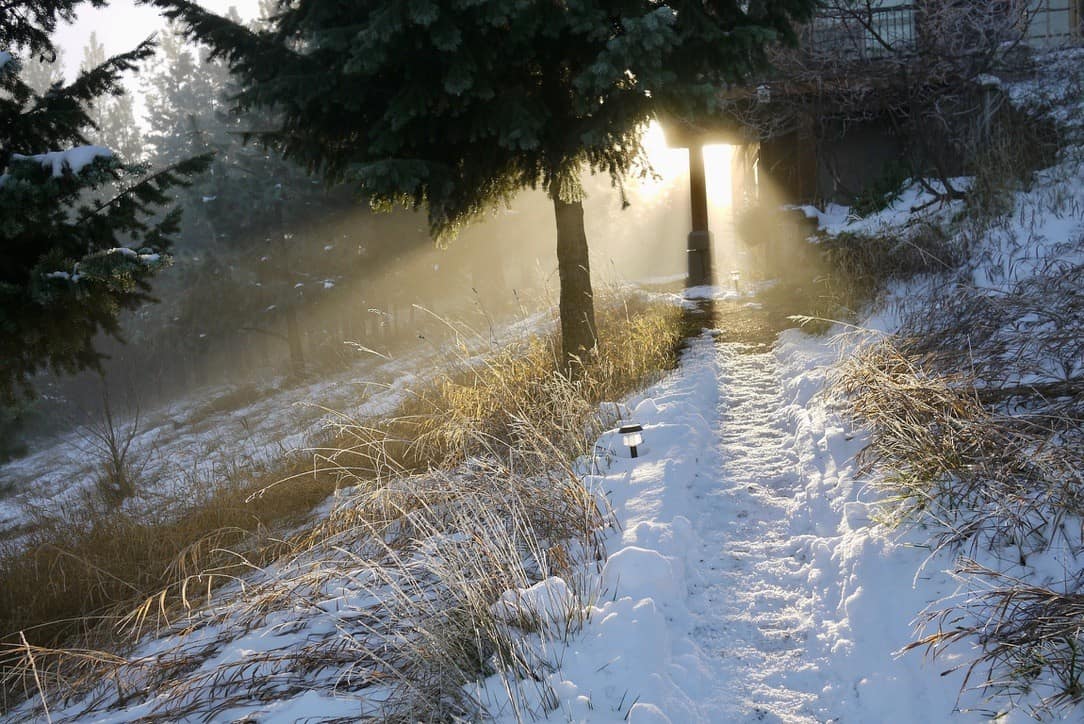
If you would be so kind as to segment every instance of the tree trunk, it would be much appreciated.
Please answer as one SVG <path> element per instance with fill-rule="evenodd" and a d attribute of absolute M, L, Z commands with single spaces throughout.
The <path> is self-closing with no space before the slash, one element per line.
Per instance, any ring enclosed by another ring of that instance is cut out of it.
<path fill-rule="evenodd" d="M 573 375 L 586 363 L 597 343 L 597 339 L 586 235 L 584 228 L 582 201 L 564 202 L 554 192 L 553 197 L 557 231 L 557 253 L 560 284 L 560 313 L 563 368 Z"/>
<path fill-rule="evenodd" d="M 305 360 L 297 317 L 297 311 L 294 303 L 291 301 L 286 304 L 285 312 L 287 329 L 287 339 L 290 357 L 291 373 L 294 377 L 299 378 L 304 376 Z M 279 252 L 277 261 L 280 277 L 287 287 L 287 294 L 296 294 L 291 284 L 293 277 L 289 271 L 289 251 L 283 219 L 282 198 L 277 198 L 274 204 L 274 211 L 278 233 Z"/>

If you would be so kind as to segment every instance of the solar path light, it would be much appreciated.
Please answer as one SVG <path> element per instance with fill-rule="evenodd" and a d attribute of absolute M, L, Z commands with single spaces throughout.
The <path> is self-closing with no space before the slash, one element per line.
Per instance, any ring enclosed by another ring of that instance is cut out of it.
<path fill-rule="evenodd" d="M 642 430 L 642 426 L 635 423 L 631 423 L 620 426 L 619 431 L 622 437 L 623 444 L 630 449 L 630 456 L 634 458 L 638 457 L 638 446 L 643 443 Z"/>

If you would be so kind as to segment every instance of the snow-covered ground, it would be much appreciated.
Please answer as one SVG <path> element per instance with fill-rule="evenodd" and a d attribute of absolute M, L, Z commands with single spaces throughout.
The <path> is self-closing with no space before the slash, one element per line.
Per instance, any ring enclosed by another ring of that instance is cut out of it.
<path fill-rule="evenodd" d="M 981 716 L 954 713 L 961 674 L 939 676 L 952 660 L 927 664 L 918 653 L 900 657 L 899 650 L 914 638 L 910 622 L 924 606 L 950 592 L 954 587 L 935 559 L 915 578 L 928 553 L 907 539 L 870 524 L 866 499 L 852 459 L 865 442 L 861 433 L 850 429 L 823 394 L 825 378 L 840 353 L 831 340 L 792 330 L 772 350 L 716 341 L 707 332 L 692 342 L 677 372 L 633 401 L 633 418 L 644 426 L 642 455 L 632 460 L 612 435 L 599 442 L 610 452 L 605 473 L 585 477 L 585 483 L 610 498 L 622 527 L 609 538 L 610 555 L 598 579 L 598 595 L 582 631 L 553 657 L 555 667 L 546 680 L 560 700 L 551 721 L 710 722 L 848 722 L 980 720 Z M 491 680 L 486 697 L 499 712 L 503 689 Z"/>
<path fill-rule="evenodd" d="M 425 340 L 401 347 L 392 357 L 359 347 L 356 360 L 340 372 L 292 386 L 271 384 L 247 391 L 228 385 L 206 388 L 157 410 L 142 411 L 134 422 L 131 409 L 115 409 L 121 441 L 132 435 L 128 460 L 137 471 L 138 495 L 123 504 L 132 512 L 158 516 L 190 500 L 194 490 L 212 491 L 216 480 L 277 468 L 286 455 L 304 454 L 307 447 L 316 443 L 325 427 L 350 419 L 374 417 L 396 408 L 403 398 L 433 371 L 470 363 L 470 358 L 553 323 L 545 315 L 533 314 L 503 325 L 491 340 L 467 330 L 458 330 L 437 343 Z M 95 478 L 107 458 L 100 443 L 101 421 L 96 421 L 34 443 L 32 453 L 0 465 L 0 539 L 17 545 L 19 528 L 28 524 L 36 514 L 77 517 L 93 496 Z M 249 397 L 235 404 L 222 404 L 239 392 Z"/>
<path fill-rule="evenodd" d="M 612 506 L 619 526 L 605 540 L 610 555 L 598 572 L 590 565 L 582 571 L 589 593 L 583 628 L 538 648 L 551 665 L 540 687 L 526 688 L 537 713 L 552 721 L 705 722 L 784 722 L 981 721 L 990 717 L 984 702 L 972 693 L 957 699 L 964 672 L 942 673 L 968 660 L 964 649 L 929 663 L 920 652 L 900 653 L 915 636 L 911 621 L 928 605 L 957 590 L 950 552 L 931 557 L 919 531 L 896 533 L 871 523 L 869 505 L 878 498 L 856 474 L 854 455 L 867 441 L 824 392 L 832 370 L 848 349 L 848 339 L 789 330 L 773 348 L 721 341 L 710 330 L 691 340 L 678 369 L 661 382 L 624 402 L 645 435 L 637 459 L 630 458 L 615 431 L 602 435 L 582 482 Z M 213 656 L 199 669 L 269 670 L 279 652 L 325 646 L 328 634 L 351 636 L 352 616 L 381 604 L 345 580 L 314 609 L 308 601 L 270 616 L 223 643 L 221 627 L 200 628 L 188 638 L 151 639 L 130 654 L 133 659 L 213 647 Z M 245 715 L 265 723 L 352 717 L 385 694 L 381 689 L 346 692 L 337 683 L 349 681 L 356 663 L 332 658 L 305 689 L 285 692 L 276 700 L 214 709 L 214 686 L 191 695 L 210 697 L 193 721 L 234 721 Z M 547 620 L 566 621 L 579 602 L 567 594 L 581 583 L 552 578 L 506 597 L 507 605 L 533 605 Z M 150 692 L 150 698 L 129 706 L 105 698 L 89 711 L 86 699 L 52 711 L 54 721 L 120 722 L 134 720 L 165 703 Z M 522 699 L 512 708 L 504 682 L 494 676 L 478 683 L 472 692 L 500 722 L 525 718 Z M 1027 721 L 1019 710 L 1002 721 Z M 539 691 L 552 692 L 543 706 Z"/>
<path fill-rule="evenodd" d="M 954 590 L 943 559 L 925 560 L 928 552 L 910 539 L 871 525 L 861 481 L 855 475 L 853 456 L 865 444 L 862 432 L 851 430 L 823 392 L 826 378 L 841 352 L 832 339 L 791 330 L 772 348 L 720 342 L 708 331 L 691 341 L 678 369 L 659 384 L 628 400 L 632 418 L 644 426 L 644 442 L 634 460 L 613 431 L 602 436 L 583 483 L 612 505 L 620 526 L 606 539 L 610 557 L 597 575 L 586 572 L 593 598 L 584 627 L 545 653 L 553 668 L 543 682 L 552 690 L 550 721 L 711 722 L 783 722 L 978 721 L 983 716 L 954 712 L 961 673 L 938 676 L 954 662 L 943 658 L 931 666 L 918 654 L 898 655 L 913 636 L 910 622 L 924 606 Z M 305 646 L 337 628 L 347 632 L 351 621 L 335 612 L 356 611 L 366 597 L 346 582 L 314 612 L 307 603 L 275 615 L 222 646 L 218 627 L 203 628 L 185 639 L 150 640 L 130 655 L 135 659 L 175 649 L 198 650 L 213 642 L 216 652 L 201 670 L 250 666 L 257 672 L 268 653 Z M 246 714 L 266 723 L 348 716 L 371 706 L 372 692 L 336 693 L 336 681 L 348 676 L 353 664 L 338 662 L 308 689 L 269 703 L 232 708 L 199 720 L 232 721 Z M 85 702 L 52 711 L 54 721 L 128 722 L 164 703 L 153 696 L 133 708 L 83 710 Z M 552 611 L 554 621 L 567 620 L 570 584 L 551 578 L 509 599 Z M 495 676 L 478 684 L 477 696 L 500 721 L 516 721 L 503 682 Z"/>

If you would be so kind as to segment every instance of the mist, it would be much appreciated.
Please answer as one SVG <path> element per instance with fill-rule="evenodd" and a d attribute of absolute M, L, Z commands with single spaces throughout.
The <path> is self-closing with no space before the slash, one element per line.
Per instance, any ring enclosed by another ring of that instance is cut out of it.
<path fill-rule="evenodd" d="M 184 395 L 214 396 L 222 386 L 255 386 L 254 394 L 297 383 L 301 378 L 408 353 L 419 345 L 440 345 L 456 324 L 488 337 L 515 320 L 548 312 L 554 319 L 558 292 L 555 224 L 551 200 L 541 191 L 526 191 L 440 246 L 428 234 L 424 212 L 399 209 L 379 214 L 345 190 L 339 189 L 334 213 L 286 218 L 281 235 L 274 229 L 221 245 L 199 239 L 213 236 L 200 218 L 191 218 L 174 252 L 176 263 L 156 280 L 154 293 L 160 300 L 124 317 L 124 344 L 102 337 L 99 347 L 107 356 L 101 376 L 87 372 L 72 378 L 43 377 L 38 382 L 44 406 L 57 413 L 38 416 L 41 431 L 60 429 L 97 413 L 104 389 L 112 398 L 145 407 L 158 406 Z M 635 282 L 659 289 L 679 289 L 685 274 L 685 237 L 689 223 L 689 191 L 685 151 L 679 149 L 648 178 L 628 180 L 624 188 L 627 207 L 608 177 L 585 176 L 585 219 L 596 298 L 605 299 L 609 287 Z M 734 239 L 728 168 L 713 164 L 709 186 L 717 265 L 728 270 L 741 256 Z M 289 314 L 295 315 L 304 361 L 303 374 L 292 368 L 286 328 Z M 290 274 L 284 282 L 271 266 L 277 253 Z"/>
<path fill-rule="evenodd" d="M 489 336 L 514 320 L 547 312 L 554 320 L 558 294 L 555 221 L 552 203 L 542 191 L 525 191 L 440 246 L 428 234 L 424 211 L 375 212 L 349 188 L 327 189 L 292 165 L 239 141 L 240 132 L 262 121 L 223 115 L 218 99 L 230 94 L 229 73 L 202 50 L 167 30 L 159 35 L 159 57 L 140 73 L 135 107 L 112 102 L 100 108 L 102 143 L 157 165 L 214 149 L 219 164 L 177 201 L 184 209 L 184 224 L 172 250 L 174 265 L 153 281 L 157 301 L 122 317 L 122 340 L 100 335 L 95 347 L 105 355 L 101 374 L 88 371 L 72 377 L 40 376 L 34 383 L 41 397 L 22 427 L 31 434 L 59 429 L 96 415 L 104 394 L 150 408 L 187 395 L 216 396 L 222 386 L 247 386 L 254 396 L 372 359 L 395 357 L 421 345 L 441 345 L 456 324 Z M 686 273 L 686 236 L 690 228 L 688 150 L 666 148 L 662 129 L 652 123 L 644 137 L 652 168 L 616 187 L 608 176 L 583 177 L 585 222 L 595 296 L 604 300 L 609 287 L 633 282 L 662 290 L 678 290 Z M 742 195 L 731 182 L 732 148 L 708 147 L 705 154 L 716 274 L 751 268 L 753 261 L 735 235 L 734 201 Z M 90 13 L 77 38 L 67 29 L 67 64 L 79 57 L 78 47 L 101 14 Z M 276 206 L 267 199 L 278 187 L 288 196 Z M 111 7 L 113 25 L 126 6 Z"/>

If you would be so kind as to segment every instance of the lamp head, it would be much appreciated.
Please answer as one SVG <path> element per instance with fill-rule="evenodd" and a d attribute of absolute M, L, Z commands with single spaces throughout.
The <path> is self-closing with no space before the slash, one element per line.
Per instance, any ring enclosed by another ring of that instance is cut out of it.
<path fill-rule="evenodd" d="M 631 423 L 620 426 L 618 431 L 621 435 L 623 444 L 627 447 L 635 447 L 642 444 L 643 440 L 642 433 L 642 426 L 635 423 Z"/>

